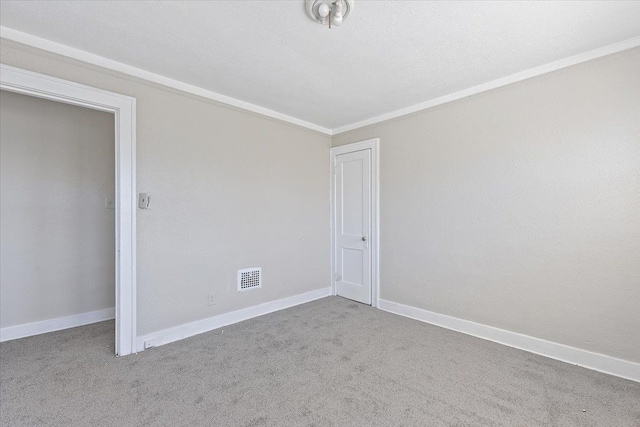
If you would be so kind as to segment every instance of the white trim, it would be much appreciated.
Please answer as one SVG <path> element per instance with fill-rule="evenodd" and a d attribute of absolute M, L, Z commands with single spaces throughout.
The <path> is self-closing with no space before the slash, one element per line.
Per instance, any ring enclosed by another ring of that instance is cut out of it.
<path fill-rule="evenodd" d="M 148 348 L 155 347 L 170 343 L 186 338 L 211 331 L 226 326 L 256 317 L 326 297 L 331 295 L 331 288 L 324 288 L 282 299 L 261 304 L 208 318 L 159 331 L 139 337 L 137 341 L 137 350 L 141 351 Z"/>
<path fill-rule="evenodd" d="M 0 63 L 0 89 L 9 91 L 93 109 L 114 113 L 116 158 L 115 173 L 116 202 L 115 211 L 116 219 L 115 224 L 116 232 L 115 259 L 116 281 L 115 285 L 116 317 L 116 355 L 126 355 L 134 352 L 136 340 L 136 162 L 136 102 L 135 98 L 95 88 L 6 65 Z"/>
<path fill-rule="evenodd" d="M 370 242 L 371 240 L 372 298 L 372 306 L 377 308 L 379 304 L 380 292 L 379 259 L 380 210 L 379 207 L 379 190 L 380 186 L 379 171 L 380 158 L 379 153 L 379 138 L 372 139 L 345 145 L 330 148 L 330 229 L 331 237 L 330 241 L 331 247 L 331 289 L 332 295 L 336 295 L 336 271 L 335 258 L 336 254 L 335 241 L 335 177 L 336 157 L 341 154 L 349 153 L 367 149 L 371 149 L 371 168 L 372 180 L 371 195 L 372 215 L 371 222 L 372 228 Z"/>
<path fill-rule="evenodd" d="M 640 382 L 640 364 L 564 345 L 529 336 L 433 312 L 385 300 L 380 300 L 379 308 L 385 311 L 456 331 L 554 359 L 631 380 Z"/>
<path fill-rule="evenodd" d="M 142 79 L 231 106 L 316 131 L 331 136 L 331 130 L 322 126 L 244 101 L 205 89 L 113 60 L 78 49 L 6 27 L 0 26 L 0 36 L 9 40 L 81 61 L 94 65 Z"/>
<path fill-rule="evenodd" d="M 89 312 L 63 317 L 25 324 L 7 327 L 0 329 L 0 342 L 8 341 L 22 338 L 66 329 L 90 324 L 103 321 L 110 320 L 115 318 L 115 308 L 110 308 L 101 310 Z"/>
<path fill-rule="evenodd" d="M 353 130 L 414 113 L 477 94 L 558 70 L 564 68 L 640 46 L 640 37 L 635 37 L 630 39 L 569 57 L 533 68 L 469 88 L 437 98 L 361 121 L 332 129 L 332 135 L 336 135 Z"/>

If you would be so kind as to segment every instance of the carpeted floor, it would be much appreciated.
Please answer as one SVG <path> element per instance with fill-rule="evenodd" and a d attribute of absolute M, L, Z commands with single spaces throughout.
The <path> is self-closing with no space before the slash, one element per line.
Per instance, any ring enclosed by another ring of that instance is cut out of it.
<path fill-rule="evenodd" d="M 640 427 L 640 384 L 595 372 L 391 314 L 336 297 L 330 297 L 123 358 L 113 357 L 113 322 L 106 322 L 0 344 L 0 424 L 4 426 L 130 426 L 139 425 L 168 426 L 578 426 Z"/>

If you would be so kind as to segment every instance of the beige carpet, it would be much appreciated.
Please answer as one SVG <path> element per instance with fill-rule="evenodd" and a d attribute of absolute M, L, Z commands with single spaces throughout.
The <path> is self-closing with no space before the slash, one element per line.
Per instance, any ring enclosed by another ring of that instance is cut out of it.
<path fill-rule="evenodd" d="M 584 369 L 394 315 L 336 297 L 331 297 L 237 324 L 223 329 L 122 358 L 112 356 L 114 322 L 106 322 L 0 344 L 0 423 L 4 426 L 367 426 L 640 426 L 640 384 Z"/>

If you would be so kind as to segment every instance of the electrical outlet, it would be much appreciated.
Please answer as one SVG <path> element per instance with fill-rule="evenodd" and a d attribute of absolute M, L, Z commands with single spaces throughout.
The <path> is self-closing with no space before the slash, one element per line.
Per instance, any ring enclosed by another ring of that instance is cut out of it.
<path fill-rule="evenodd" d="M 209 293 L 208 296 L 208 305 L 210 306 L 214 306 L 216 303 L 215 294 L 213 293 Z"/>

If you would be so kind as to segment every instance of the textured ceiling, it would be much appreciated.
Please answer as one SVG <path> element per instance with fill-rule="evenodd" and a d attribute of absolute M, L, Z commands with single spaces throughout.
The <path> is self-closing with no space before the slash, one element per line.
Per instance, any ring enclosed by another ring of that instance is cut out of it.
<path fill-rule="evenodd" d="M 4 1 L 0 3 L 1 25 L 105 57 L 332 129 L 407 107 L 570 56 L 628 39 L 640 35 L 640 2 L 444 2 L 356 1 L 354 11 L 341 27 L 329 29 L 306 18 L 303 0 L 285 1 L 152 2 L 140 1 Z"/>

